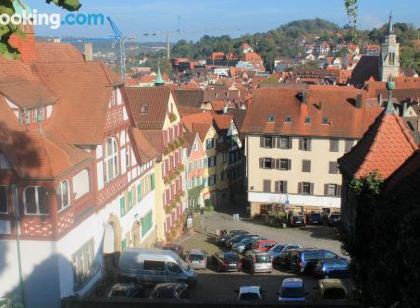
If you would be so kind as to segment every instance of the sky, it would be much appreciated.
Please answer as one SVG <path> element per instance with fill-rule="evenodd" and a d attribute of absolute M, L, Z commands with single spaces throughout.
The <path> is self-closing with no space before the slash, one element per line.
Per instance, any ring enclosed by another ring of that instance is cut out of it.
<path fill-rule="evenodd" d="M 343 0 L 263 0 L 259 1 L 251 0 L 81 0 L 83 5 L 79 13 L 100 13 L 113 19 L 125 35 L 135 37 L 137 41 L 165 41 L 164 33 L 170 31 L 176 32 L 178 28 L 178 15 L 181 34 L 171 34 L 170 41 L 176 41 L 180 39 L 197 40 L 204 34 L 215 35 L 228 34 L 237 38 L 240 34 L 262 32 L 276 28 L 290 21 L 302 19 L 322 18 L 336 23 L 341 26 L 348 22 Z M 359 9 L 358 28 L 363 29 L 369 29 L 380 26 L 387 22 L 391 10 L 395 21 L 411 23 L 420 28 L 420 0 L 359 0 Z M 106 23 L 98 26 L 62 26 L 58 29 L 51 29 L 46 26 L 37 27 L 37 34 L 43 36 L 63 37 L 67 36 L 107 38 L 111 32 L 110 26 Z M 67 14 L 64 10 L 45 4 L 45 0 L 25 0 L 31 9 L 36 9 L 40 12 Z M 160 33 L 156 37 L 145 36 L 144 33 Z"/>

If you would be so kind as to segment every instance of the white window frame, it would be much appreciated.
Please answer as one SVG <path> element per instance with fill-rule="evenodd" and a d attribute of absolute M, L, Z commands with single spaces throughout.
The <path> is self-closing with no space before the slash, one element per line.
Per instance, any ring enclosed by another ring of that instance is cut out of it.
<path fill-rule="evenodd" d="M 110 137 L 106 139 L 104 149 L 104 182 L 106 183 L 117 177 L 119 174 L 119 153 L 118 144 L 115 138 L 114 137 Z M 108 163 L 110 162 L 114 164 L 114 174 L 109 174 L 109 170 Z M 114 148 L 111 154 L 108 156 L 107 152 L 108 154 L 109 141 L 111 141 L 111 146 Z"/>
<path fill-rule="evenodd" d="M 40 213 L 39 200 L 38 190 L 41 188 L 46 189 L 45 187 L 39 186 L 29 186 L 25 188 L 23 192 L 24 210 L 25 215 L 40 216 L 48 216 L 51 214 L 49 213 Z M 35 197 L 36 209 L 36 213 L 28 213 L 27 209 L 26 198 L 26 190 L 30 188 L 34 188 L 35 190 Z"/>
<path fill-rule="evenodd" d="M 327 195 L 331 197 L 336 197 L 337 195 L 338 189 L 338 185 L 336 184 L 328 184 L 328 186 Z M 332 194 L 330 193 L 331 191 L 332 189 L 334 193 Z"/>
<path fill-rule="evenodd" d="M 60 198 L 61 204 L 61 208 L 57 208 L 59 213 L 70 206 L 70 193 L 71 195 L 70 188 L 70 184 L 68 180 L 63 180 L 63 181 L 58 184 L 58 185 L 60 188 L 60 194 L 56 194 L 57 198 Z M 67 204 L 64 204 L 65 199 L 64 196 L 63 191 L 63 187 L 66 183 L 67 185 Z M 58 193 L 58 190 L 57 191 Z"/>

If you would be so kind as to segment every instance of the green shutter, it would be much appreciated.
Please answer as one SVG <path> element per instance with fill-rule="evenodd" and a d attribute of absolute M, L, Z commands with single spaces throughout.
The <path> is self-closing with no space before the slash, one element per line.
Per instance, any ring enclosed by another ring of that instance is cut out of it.
<path fill-rule="evenodd" d="M 142 199 L 142 187 L 140 182 L 137 186 L 137 193 L 138 201 L 139 203 Z"/>
<path fill-rule="evenodd" d="M 143 236 L 152 228 L 153 222 L 152 211 L 149 212 L 149 213 L 144 216 L 142 223 L 142 236 Z"/>
<path fill-rule="evenodd" d="M 125 198 L 123 197 L 121 198 L 120 199 L 120 216 L 122 217 L 124 216 L 126 212 L 125 207 Z"/>
<path fill-rule="evenodd" d="M 133 195 L 132 191 L 129 191 L 128 194 L 128 206 L 130 210 L 133 206 Z"/>
<path fill-rule="evenodd" d="M 121 246 L 122 250 L 126 250 L 125 249 L 127 246 L 127 240 L 125 239 L 121 242 Z"/>
<path fill-rule="evenodd" d="M 155 188 L 155 175 L 153 174 L 150 176 L 151 190 L 154 190 Z"/>

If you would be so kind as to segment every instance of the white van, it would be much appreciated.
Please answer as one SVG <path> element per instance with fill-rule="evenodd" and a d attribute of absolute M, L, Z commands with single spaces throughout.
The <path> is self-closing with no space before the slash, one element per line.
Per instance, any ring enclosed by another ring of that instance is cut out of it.
<path fill-rule="evenodd" d="M 119 276 L 122 281 L 134 281 L 146 284 L 152 284 L 172 282 L 183 282 L 187 283 L 191 286 L 195 285 L 197 280 L 197 273 L 186 264 L 175 252 L 169 250 L 134 248 L 130 248 L 123 251 L 120 257 L 119 264 Z"/>

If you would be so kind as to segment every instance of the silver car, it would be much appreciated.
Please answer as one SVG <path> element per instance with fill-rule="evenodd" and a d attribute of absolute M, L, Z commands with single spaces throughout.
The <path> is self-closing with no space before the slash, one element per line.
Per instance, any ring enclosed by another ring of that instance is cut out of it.
<path fill-rule="evenodd" d="M 248 269 L 251 274 L 255 273 L 266 272 L 272 272 L 273 267 L 272 264 L 272 259 L 270 254 L 269 253 L 256 250 L 250 250 L 245 253 L 243 260 L 243 267 L 244 269 Z"/>
<path fill-rule="evenodd" d="M 206 269 L 207 267 L 207 252 L 201 249 L 191 249 L 191 251 L 187 252 L 186 257 L 186 261 L 188 265 L 192 268 L 196 270 L 201 269 Z"/>

